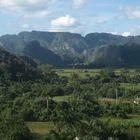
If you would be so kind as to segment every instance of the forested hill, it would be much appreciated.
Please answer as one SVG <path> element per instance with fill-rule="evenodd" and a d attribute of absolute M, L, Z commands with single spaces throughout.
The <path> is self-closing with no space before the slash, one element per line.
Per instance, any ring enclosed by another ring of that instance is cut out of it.
<path fill-rule="evenodd" d="M 140 67 L 140 64 L 138 63 L 140 51 L 139 48 L 140 40 L 140 36 L 132 36 L 126 37 L 118 35 L 115 35 L 107 33 L 91 33 L 87 35 L 84 37 L 79 34 L 72 33 L 66 32 L 49 32 L 34 31 L 30 32 L 22 32 L 16 35 L 5 35 L 0 37 L 0 44 L 7 50 L 13 53 L 17 54 L 22 53 L 40 62 L 41 63 L 50 64 L 58 66 L 62 66 L 81 64 L 91 64 L 91 66 L 102 67 L 106 67 L 104 66 L 111 67 L 128 67 L 132 66 L 136 67 Z"/>
<path fill-rule="evenodd" d="M 96 50 L 93 55 L 93 60 L 92 58 L 91 62 L 92 67 L 117 67 L 115 68 L 122 67 L 127 67 L 131 68 L 140 67 L 140 45 L 136 44 L 127 44 L 123 45 L 118 45 L 120 46 L 113 45 L 101 47 L 97 49 Z"/>
<path fill-rule="evenodd" d="M 7 76 L 7 79 L 16 80 L 20 80 L 21 76 L 23 80 L 29 79 L 33 79 L 37 77 L 38 76 L 37 65 L 33 60 L 25 56 L 17 56 L 13 55 L 10 53 L 6 51 L 1 47 L 0 48 L 0 77 L 1 79 L 6 76 Z"/>

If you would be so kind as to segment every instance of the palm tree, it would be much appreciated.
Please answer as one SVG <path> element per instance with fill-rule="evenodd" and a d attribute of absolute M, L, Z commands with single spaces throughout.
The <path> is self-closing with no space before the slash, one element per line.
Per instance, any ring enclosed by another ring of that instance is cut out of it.
<path fill-rule="evenodd" d="M 19 72 L 17 72 L 16 77 L 18 78 L 18 82 L 21 82 L 22 80 L 23 73 Z"/>
<path fill-rule="evenodd" d="M 54 112 L 52 118 L 52 122 L 53 120 L 54 124 L 58 130 L 58 132 L 62 132 L 64 130 L 69 130 L 75 133 L 76 133 L 76 131 L 79 126 L 80 124 L 81 126 L 81 122 L 78 114 L 78 111 L 77 111 L 75 106 L 66 102 L 62 102 L 58 104 Z"/>

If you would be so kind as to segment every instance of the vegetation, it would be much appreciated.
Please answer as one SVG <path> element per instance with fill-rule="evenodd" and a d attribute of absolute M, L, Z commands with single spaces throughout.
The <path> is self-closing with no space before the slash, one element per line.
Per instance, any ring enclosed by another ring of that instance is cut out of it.
<path fill-rule="evenodd" d="M 134 68 L 139 66 L 140 65 L 139 60 L 140 59 L 139 56 L 140 48 L 139 44 L 127 44 L 123 45 L 119 45 L 121 46 L 116 45 L 104 46 L 97 49 L 96 50 L 94 53 L 94 57 L 92 61 L 90 62 L 92 63 L 91 65 L 98 67 L 115 67 L 113 68 L 118 67 L 116 68 L 123 67 L 127 67 L 132 68 L 130 67 Z"/>
<path fill-rule="evenodd" d="M 33 140 L 33 135 L 22 120 L 16 116 L 9 115 L 8 117 L 8 115 L 3 118 L 0 118 L 0 136 L 2 140 Z"/>
<path fill-rule="evenodd" d="M 114 70 L 108 69 L 96 70 L 95 73 L 90 70 L 80 70 L 87 74 L 83 76 L 79 75 L 79 70 L 68 70 L 72 72 L 67 76 L 60 74 L 60 70 L 54 69 L 49 65 L 39 65 L 27 58 L 26 59 L 22 57 L 13 55 L 2 49 L 0 51 L 1 56 L 0 63 L 0 136 L 2 140 L 72 140 L 76 139 L 85 140 L 92 140 L 96 139 L 103 140 L 113 139 L 124 140 L 135 140 L 140 139 L 139 130 L 140 132 L 140 106 L 138 97 L 140 96 L 140 88 L 136 87 L 140 84 L 140 75 L 139 70 L 126 70 L 128 69 Z"/>
<path fill-rule="evenodd" d="M 31 32 L 22 32 L 17 35 L 5 35 L 0 37 L 0 44 L 7 50 L 13 53 L 18 54 L 23 54 L 30 57 L 34 59 L 38 62 L 42 64 L 50 64 L 61 67 L 71 67 L 76 66 L 74 67 L 93 68 L 99 68 L 110 67 L 117 68 L 124 67 L 133 68 L 140 67 L 140 61 L 139 63 L 140 55 L 139 57 L 140 49 L 140 41 L 139 36 L 134 36 L 126 37 L 118 35 L 114 35 L 107 33 L 91 33 L 83 37 L 79 34 L 65 32 L 45 32 L 33 31 Z"/>

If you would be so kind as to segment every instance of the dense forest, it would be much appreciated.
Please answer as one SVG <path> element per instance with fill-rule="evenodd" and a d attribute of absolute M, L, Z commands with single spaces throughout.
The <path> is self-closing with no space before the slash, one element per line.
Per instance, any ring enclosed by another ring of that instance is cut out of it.
<path fill-rule="evenodd" d="M 136 69 L 132 72 L 128 69 L 121 69 L 117 70 L 108 68 L 98 70 L 98 72 L 94 75 L 90 75 L 88 69 L 72 71 L 69 76 L 62 75 L 58 72 L 66 73 L 61 69 L 55 69 L 52 65 L 46 64 L 47 65 L 42 64 L 38 65 L 35 61 L 27 57 L 14 55 L 0 48 L 0 139 L 3 140 L 136 140 L 140 139 L 140 106 L 139 102 L 140 90 L 139 86 L 140 80 L 140 70 Z M 41 135 L 32 131 L 27 124 L 29 122 L 49 122 L 53 127 L 45 135 Z M 86 75 L 82 77 L 80 73 L 84 73 Z"/>

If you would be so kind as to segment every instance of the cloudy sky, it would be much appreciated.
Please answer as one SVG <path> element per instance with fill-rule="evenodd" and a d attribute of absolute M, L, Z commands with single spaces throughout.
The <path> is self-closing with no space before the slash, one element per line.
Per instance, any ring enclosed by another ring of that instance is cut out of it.
<path fill-rule="evenodd" d="M 73 32 L 80 33 L 84 35 L 91 32 L 107 32 L 115 34 L 120 34 L 125 36 L 132 35 L 136 35 L 140 34 L 140 0 L 0 0 L 0 35 L 7 34 L 15 34 L 21 31 L 29 31 L 33 30 L 48 31 L 52 31 Z"/>

